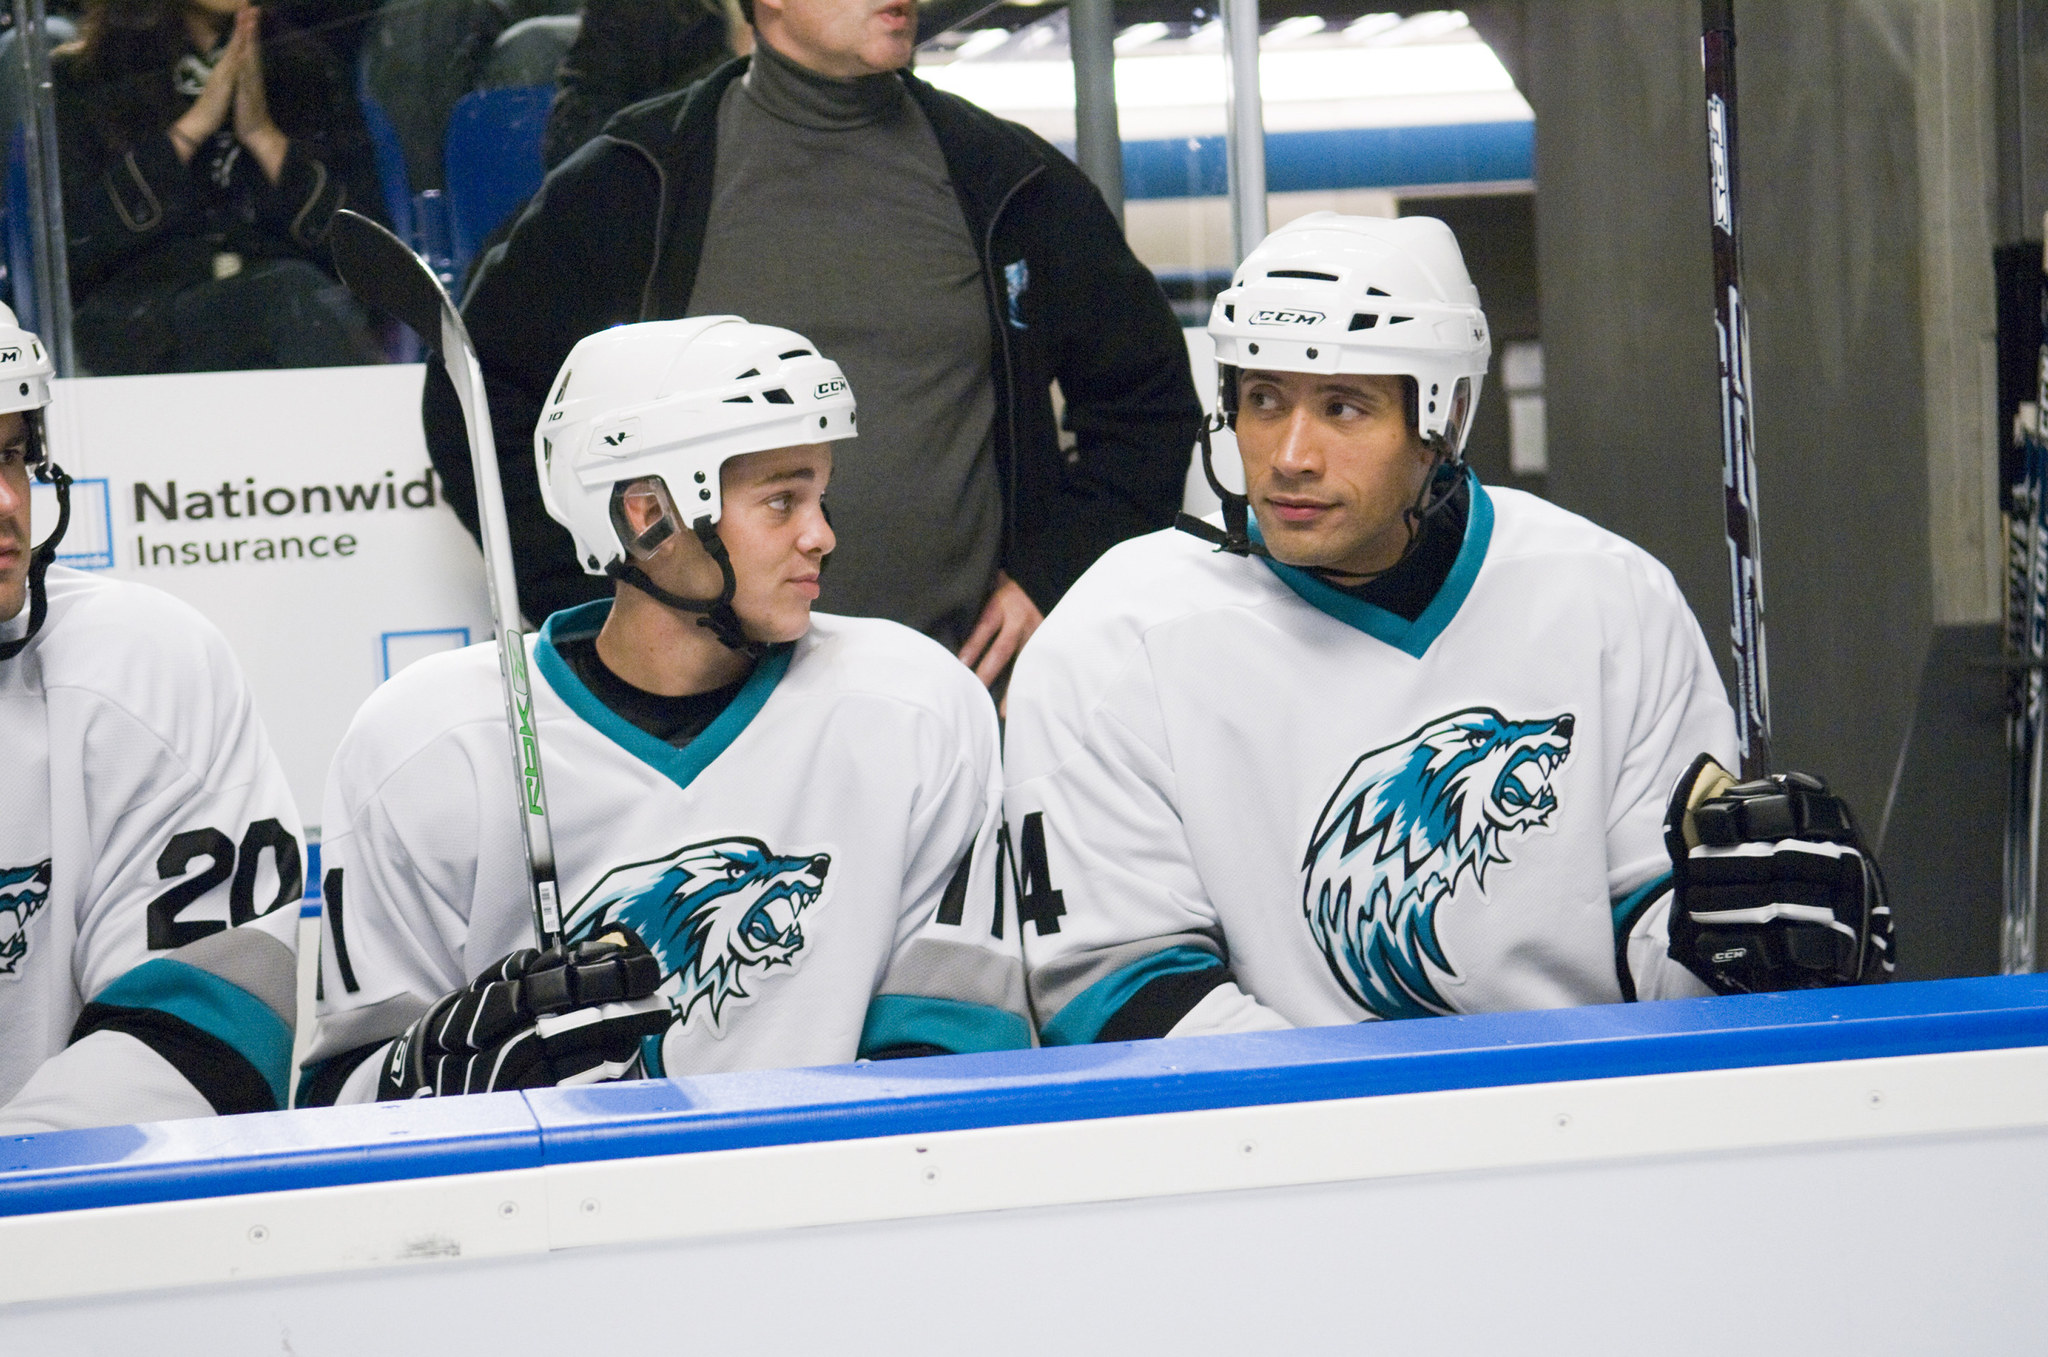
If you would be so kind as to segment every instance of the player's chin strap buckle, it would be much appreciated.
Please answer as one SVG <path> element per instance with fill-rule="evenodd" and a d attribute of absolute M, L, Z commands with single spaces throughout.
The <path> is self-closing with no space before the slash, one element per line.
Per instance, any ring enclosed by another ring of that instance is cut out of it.
<path fill-rule="evenodd" d="M 712 520 L 706 515 L 692 524 L 692 531 L 705 550 L 720 567 L 723 583 L 721 593 L 716 599 L 693 599 L 670 592 L 653 581 L 635 561 L 614 561 L 607 569 L 607 574 L 638 589 L 671 608 L 700 614 L 698 625 L 710 631 L 723 645 L 752 659 L 759 659 L 768 649 L 767 645 L 746 636 L 743 624 L 732 606 L 737 581 L 728 554 Z"/>
<path fill-rule="evenodd" d="M 1211 431 L 1227 427 L 1226 417 L 1220 414 L 1202 419 L 1198 427 L 1198 440 L 1201 451 L 1201 463 L 1205 478 L 1221 504 L 1224 527 L 1220 529 L 1204 520 L 1183 512 L 1176 513 L 1174 527 L 1212 544 L 1218 551 L 1243 556 L 1256 556 L 1271 559 L 1270 553 L 1263 544 L 1249 536 L 1249 499 L 1230 490 L 1221 482 L 1214 469 Z"/>
<path fill-rule="evenodd" d="M 30 600 L 28 625 L 22 636 L 0 644 L 0 663 L 9 660 L 22 651 L 38 633 L 47 616 L 48 606 L 45 574 L 56 558 L 58 546 L 67 532 L 71 510 L 69 493 L 72 479 L 56 463 L 44 460 L 40 478 L 55 487 L 59 504 L 59 517 L 55 530 L 33 553 L 28 574 Z M 30 420 L 32 438 L 40 445 L 38 421 Z"/>

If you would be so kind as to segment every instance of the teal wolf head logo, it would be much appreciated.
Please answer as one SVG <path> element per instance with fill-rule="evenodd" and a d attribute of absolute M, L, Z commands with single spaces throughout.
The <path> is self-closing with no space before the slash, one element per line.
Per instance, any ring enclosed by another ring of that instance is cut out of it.
<path fill-rule="evenodd" d="M 657 956 L 665 978 L 662 989 L 675 1007 L 677 1023 L 686 1023 L 701 1004 L 717 1032 L 728 1003 L 753 997 L 746 985 L 748 971 L 768 975 L 779 967 L 795 967 L 806 941 L 800 917 L 820 900 L 831 859 L 827 854 L 782 856 L 750 836 L 695 843 L 662 857 L 613 869 L 573 908 L 565 930 L 571 942 L 619 930 L 630 931 Z"/>
<path fill-rule="evenodd" d="M 1490 708 L 1474 707 L 1436 719 L 1402 740 L 1367 753 L 1354 763 L 1316 821 L 1304 860 L 1303 913 L 1334 977 L 1359 1004 L 1386 1019 L 1451 1012 L 1427 967 L 1457 975 L 1437 936 L 1436 912 L 1467 872 L 1482 891 L 1488 866 L 1508 863 L 1502 839 L 1546 825 L 1558 805 L 1551 780 L 1570 752 L 1574 720 L 1569 713 L 1550 720 L 1512 721 Z"/>
<path fill-rule="evenodd" d="M 27 931 L 31 921 L 47 904 L 52 877 L 52 860 L 46 859 L 39 863 L 15 868 L 0 868 L 0 974 L 16 973 L 28 947 Z"/>

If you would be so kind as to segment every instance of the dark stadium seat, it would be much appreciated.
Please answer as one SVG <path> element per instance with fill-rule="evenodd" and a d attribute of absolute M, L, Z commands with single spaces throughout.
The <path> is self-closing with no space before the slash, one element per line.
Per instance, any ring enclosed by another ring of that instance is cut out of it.
<path fill-rule="evenodd" d="M 463 275 L 485 240 L 539 188 L 544 172 L 540 148 L 554 89 L 552 84 L 478 90 L 462 97 L 451 114 L 444 144 L 444 165 L 447 183 L 450 251 L 458 278 Z"/>

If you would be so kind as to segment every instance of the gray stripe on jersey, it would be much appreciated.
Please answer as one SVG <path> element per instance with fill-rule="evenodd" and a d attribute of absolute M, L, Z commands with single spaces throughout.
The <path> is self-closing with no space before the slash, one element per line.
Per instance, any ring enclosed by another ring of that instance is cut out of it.
<path fill-rule="evenodd" d="M 168 953 L 168 957 L 212 975 L 256 997 L 275 1014 L 288 1030 L 294 1030 L 296 1017 L 296 957 L 289 946 L 255 927 L 233 927 L 216 932 Z"/>
<path fill-rule="evenodd" d="M 335 1056 L 364 1045 L 401 1034 L 432 1005 L 411 993 L 402 993 L 366 1007 L 323 1015 L 316 1018 L 314 1038 L 305 1058 L 305 1066 L 309 1068 Z"/>
<path fill-rule="evenodd" d="M 1019 958 L 1000 956 L 975 945 L 932 939 L 917 939 L 892 963 L 877 993 L 910 995 L 965 1001 L 1024 1015 L 1025 991 L 1022 964 Z"/>
<path fill-rule="evenodd" d="M 1215 939 L 1204 933 L 1187 933 L 1153 938 L 1064 956 L 1031 971 L 1028 981 L 1035 1012 L 1047 1022 L 1092 985 L 1133 962 L 1176 946 L 1194 947 L 1222 957 L 1222 950 Z"/>

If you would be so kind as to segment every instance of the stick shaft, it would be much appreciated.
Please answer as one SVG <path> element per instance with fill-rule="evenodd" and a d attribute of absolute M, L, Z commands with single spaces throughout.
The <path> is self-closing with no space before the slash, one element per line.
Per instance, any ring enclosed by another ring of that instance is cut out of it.
<path fill-rule="evenodd" d="M 550 823 L 515 574 L 491 420 L 480 364 L 459 313 L 429 266 L 385 226 L 345 208 L 335 214 L 329 238 L 334 264 L 346 284 L 361 300 L 405 323 L 427 343 L 437 345 L 463 414 L 477 496 L 488 597 L 498 636 L 499 663 L 536 935 L 541 948 L 561 941 L 561 919 Z"/>
<path fill-rule="evenodd" d="M 2042 412 L 2048 411 L 2048 244 L 2044 244 L 2040 300 L 2044 335 L 2037 362 L 2037 390 L 2033 418 L 2016 431 L 2022 445 L 2024 476 L 2014 489 L 2011 534 L 2012 579 L 2008 587 L 2008 657 L 2025 663 L 2013 675 L 2008 731 L 2011 758 L 2005 860 L 2005 904 L 2001 941 L 2001 972 L 2011 975 L 2035 970 L 2042 829 L 2040 821 L 2044 767 L 2043 717 L 2048 715 L 2048 675 L 2042 666 L 2048 658 L 2048 420 Z"/>
<path fill-rule="evenodd" d="M 500 669 L 520 801 L 520 813 L 538 947 L 547 948 L 561 941 L 562 925 L 551 828 L 516 579 L 493 430 L 481 370 L 458 312 L 444 301 L 441 318 L 440 347 L 468 429 L 488 590 L 498 637 Z"/>
<path fill-rule="evenodd" d="M 1702 55 L 1705 77 L 1710 159 L 1710 191 L 1721 419 L 1724 505 L 1732 604 L 1731 644 L 1737 683 L 1736 710 L 1742 777 L 1750 780 L 1767 774 L 1771 765 L 1769 695 L 1754 438 L 1750 328 L 1742 294 L 1738 201 L 1735 42 L 1731 0 L 1703 0 Z"/>
<path fill-rule="evenodd" d="M 2004 655 L 2011 666 L 2007 674 L 2007 708 L 2008 782 L 2003 854 L 2003 890 L 2004 925 L 2001 936 L 2001 970 L 2012 974 L 2014 921 L 2026 912 L 2033 821 L 2032 766 L 2034 677 L 2021 663 L 2028 657 L 2033 564 L 2038 512 L 2033 504 L 2037 475 L 2033 442 L 2021 434 L 2023 475 L 2012 487 L 2012 508 L 2008 520 L 2008 560 Z"/>

